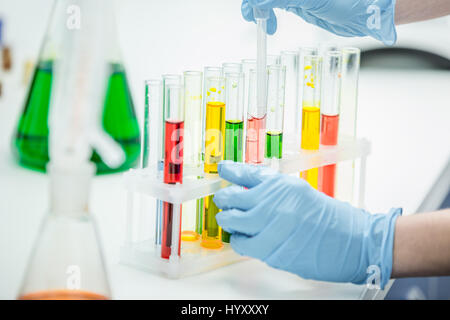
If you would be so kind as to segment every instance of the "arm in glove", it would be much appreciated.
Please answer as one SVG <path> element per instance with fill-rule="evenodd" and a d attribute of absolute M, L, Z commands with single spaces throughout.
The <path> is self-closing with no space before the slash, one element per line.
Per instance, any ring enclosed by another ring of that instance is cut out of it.
<path fill-rule="evenodd" d="M 396 0 L 243 0 L 241 10 L 244 18 L 248 21 L 255 21 L 253 14 L 253 8 L 266 9 L 270 9 L 270 16 L 267 27 L 267 33 L 272 34 L 277 30 L 277 23 L 273 8 L 278 8 L 286 10 L 299 16 L 307 22 L 315 25 L 338 35 L 347 37 L 362 36 L 370 36 L 388 45 L 394 44 L 397 38 L 394 20 L 394 15 Z"/>
<path fill-rule="evenodd" d="M 387 214 L 371 214 L 348 204 L 331 198 L 313 189 L 302 179 L 277 173 L 268 168 L 224 161 L 219 164 L 219 173 L 221 177 L 235 184 L 216 193 L 214 201 L 223 211 L 217 214 L 217 221 L 224 230 L 231 233 L 231 246 L 239 254 L 260 259 L 272 267 L 288 271 L 307 279 L 363 284 L 369 276 L 368 270 L 369 266 L 377 266 L 380 274 L 379 283 L 383 288 L 390 278 L 392 269 L 393 243 L 396 218 L 401 214 L 401 209 L 393 210 Z M 241 186 L 248 188 L 246 191 Z"/>

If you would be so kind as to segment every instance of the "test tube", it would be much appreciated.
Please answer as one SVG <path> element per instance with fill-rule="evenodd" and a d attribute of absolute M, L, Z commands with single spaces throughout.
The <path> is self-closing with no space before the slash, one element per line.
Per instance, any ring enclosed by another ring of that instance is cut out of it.
<path fill-rule="evenodd" d="M 267 65 L 280 64 L 281 64 L 281 56 L 279 55 L 268 54 L 266 59 Z"/>
<path fill-rule="evenodd" d="M 178 84 L 170 84 L 167 88 L 167 94 L 165 98 L 167 102 L 164 112 L 165 132 L 164 172 L 164 183 L 171 184 L 182 183 L 183 177 L 183 150 L 184 128 L 184 118 L 183 87 Z M 177 205 L 163 201 L 163 208 L 161 258 L 169 259 L 171 255 L 171 249 L 173 245 L 178 248 L 177 255 L 180 256 L 181 226 L 181 204 Z M 178 235 L 173 234 L 173 228 L 179 231 Z M 178 239 L 177 244 L 172 242 L 173 238 Z M 179 226 L 174 225 L 174 221 L 179 221 Z M 179 210 L 179 214 L 174 216 L 176 210 Z"/>
<path fill-rule="evenodd" d="M 256 78 L 256 106 L 257 118 L 265 117 L 267 110 L 267 68 L 266 70 L 267 62 L 267 21 L 269 17 L 269 10 L 264 9 L 254 8 L 254 16 L 256 21 L 257 27 L 257 55 Z"/>
<path fill-rule="evenodd" d="M 224 75 L 228 73 L 241 73 L 243 70 L 243 65 L 240 63 L 236 63 L 232 62 L 234 63 L 223 63 L 222 66 L 222 71 Z"/>
<path fill-rule="evenodd" d="M 298 78 L 298 52 L 294 51 L 281 51 L 281 65 L 285 66 L 286 79 L 285 84 L 285 97 L 284 120 L 284 137 L 286 141 L 293 142 L 297 145 L 300 131 L 297 131 L 297 112 L 298 84 L 297 86 Z"/>
<path fill-rule="evenodd" d="M 205 160 L 204 169 L 205 173 L 213 174 L 217 174 L 218 170 L 218 163 L 224 159 L 225 129 L 225 79 L 222 77 L 209 77 L 205 79 L 206 94 L 205 98 L 206 104 L 205 148 Z M 217 223 L 216 218 L 216 214 L 220 211 L 213 201 L 213 195 L 204 198 L 204 206 L 203 225 L 201 246 L 210 249 L 218 249 L 222 247 L 221 236 L 221 229 Z"/>
<path fill-rule="evenodd" d="M 158 153 L 160 151 L 159 144 L 160 143 L 159 130 L 162 108 L 162 81 L 159 79 L 153 79 L 145 81 L 145 104 L 143 128 L 143 134 L 141 138 L 141 169 L 147 168 L 153 165 L 158 165 L 160 157 Z M 155 214 L 155 245 L 161 245 L 161 224 L 160 215 Z M 156 211 L 158 211 L 159 204 L 159 200 L 156 200 Z"/>
<path fill-rule="evenodd" d="M 184 163 L 184 168 L 188 167 L 192 169 L 200 169 L 203 163 L 202 150 L 203 146 L 202 99 L 202 89 L 203 73 L 200 71 L 186 71 L 183 73 L 184 83 L 185 122 L 184 149 L 183 153 Z M 199 232 L 203 211 L 203 199 L 197 199 L 183 203 L 182 208 L 183 213 L 182 218 L 182 230 L 181 239 L 184 241 L 195 241 L 199 239 Z"/>
<path fill-rule="evenodd" d="M 260 112 L 257 107 L 257 75 L 256 70 L 251 70 L 249 78 L 249 89 L 247 121 L 246 140 L 246 147 L 245 162 L 252 164 L 260 164 L 264 161 L 265 141 L 266 113 L 260 116 Z"/>
<path fill-rule="evenodd" d="M 340 101 L 341 69 L 341 60 L 342 54 L 338 51 L 329 51 L 324 54 L 323 67 L 322 92 L 321 111 L 321 129 L 320 144 L 326 146 L 333 146 L 337 145 L 338 139 L 339 123 Z M 321 191 L 331 197 L 335 196 L 335 189 L 336 165 L 334 164 L 319 168 L 319 175 L 318 190 Z"/>
<path fill-rule="evenodd" d="M 203 79 L 203 86 L 202 101 L 203 123 L 202 128 L 206 128 L 206 114 L 207 94 L 207 90 L 206 86 L 207 82 L 206 79 L 212 77 L 222 77 L 223 75 L 223 71 L 221 67 L 208 66 L 204 68 Z M 203 142 L 202 147 L 202 156 L 204 160 L 205 158 L 205 145 Z M 202 141 L 205 141 L 205 130 L 202 130 Z"/>
<path fill-rule="evenodd" d="M 250 70 L 252 69 L 256 70 L 256 59 L 243 59 L 242 61 L 244 77 L 244 114 L 246 114 L 248 109 L 248 94 L 249 82 Z"/>
<path fill-rule="evenodd" d="M 162 76 L 163 82 L 163 87 L 162 108 L 159 114 L 160 119 L 159 134 L 158 147 L 157 158 L 158 156 L 157 164 L 158 176 L 161 180 L 163 179 L 164 163 L 165 141 L 165 110 L 167 109 L 168 99 L 168 91 L 169 85 L 181 85 L 182 81 L 181 75 L 171 74 L 166 74 Z M 157 200 L 157 221 L 159 221 L 159 226 L 160 232 L 158 233 L 157 244 L 161 244 L 161 240 L 162 234 L 161 230 L 162 226 L 163 204 L 162 200 Z"/>
<path fill-rule="evenodd" d="M 265 157 L 268 159 L 281 159 L 283 151 L 282 147 L 283 143 L 283 128 L 285 104 L 285 91 L 286 67 L 281 65 L 270 65 L 268 68 L 268 100 L 266 139 Z"/>
<path fill-rule="evenodd" d="M 243 138 L 244 116 L 244 112 L 243 108 L 244 104 L 244 73 L 225 73 L 226 108 L 225 149 L 224 159 L 236 162 L 243 162 Z"/>
<path fill-rule="evenodd" d="M 304 57 L 304 83 L 303 90 L 302 113 L 301 148 L 304 150 L 318 150 L 320 141 L 320 113 L 321 85 L 322 58 L 316 55 L 308 55 Z M 317 189 L 318 185 L 318 168 L 314 168 L 301 172 L 301 177 L 308 181 L 312 187 Z"/>
<path fill-rule="evenodd" d="M 358 94 L 359 68 L 360 66 L 360 49 L 350 47 L 342 48 L 342 76 L 341 80 L 340 113 L 340 124 L 338 138 L 339 142 L 344 140 L 344 138 L 356 140 L 357 122 Z M 339 163 L 337 169 L 336 192 L 336 197 L 343 201 L 354 203 L 355 163 L 355 161 Z"/>
<path fill-rule="evenodd" d="M 225 151 L 224 156 L 224 160 L 230 160 L 236 162 L 243 162 L 243 152 L 244 112 L 244 74 L 242 73 L 225 73 L 226 108 Z M 226 243 L 230 243 L 230 234 L 222 230 L 222 242 Z"/>
<path fill-rule="evenodd" d="M 305 73 L 304 66 L 304 60 L 305 56 L 310 55 L 318 55 L 318 48 L 313 46 L 304 46 L 299 49 L 298 58 L 298 75 L 297 90 L 298 98 L 297 96 L 296 119 L 295 129 L 296 135 L 296 146 L 300 146 L 301 129 L 302 117 L 302 111 L 301 113 L 302 107 L 303 95 L 304 77 Z"/>

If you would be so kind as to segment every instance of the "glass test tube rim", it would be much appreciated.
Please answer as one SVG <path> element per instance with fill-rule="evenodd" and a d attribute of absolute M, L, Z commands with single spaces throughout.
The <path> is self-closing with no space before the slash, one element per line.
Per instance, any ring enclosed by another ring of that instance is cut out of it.
<path fill-rule="evenodd" d="M 183 71 L 183 75 L 186 76 L 203 76 L 203 72 L 198 70 L 185 70 L 187 71 Z"/>
<path fill-rule="evenodd" d="M 205 66 L 204 69 L 204 73 L 206 76 L 206 71 L 217 71 L 221 73 L 221 74 L 223 73 L 223 69 L 222 67 L 214 66 Z"/>
<path fill-rule="evenodd" d="M 245 78 L 245 73 L 243 72 L 228 72 L 224 74 L 225 86 L 225 90 L 226 88 L 226 83 L 227 79 L 229 76 L 233 76 L 239 78 L 240 84 L 241 82 L 242 97 L 239 97 L 240 101 L 238 102 L 240 106 L 241 111 L 237 113 L 241 114 L 241 120 L 244 121 L 245 117 L 244 111 L 245 98 L 244 94 L 245 88 L 244 89 L 245 83 L 244 84 Z M 231 113 L 227 110 L 226 112 L 225 119 L 228 120 L 227 116 Z M 226 108 L 228 109 L 230 108 L 229 104 L 226 104 Z M 225 97 L 227 97 L 228 90 L 226 90 Z M 240 120 L 238 119 L 232 119 L 235 120 Z"/>
<path fill-rule="evenodd" d="M 222 69 L 224 73 L 229 73 L 229 72 L 225 72 L 225 69 L 228 68 L 238 68 L 241 73 L 243 69 L 243 65 L 242 62 L 225 62 L 223 63 L 222 64 Z M 236 71 L 232 71 L 230 72 L 235 72 Z"/>
<path fill-rule="evenodd" d="M 280 72 L 279 76 L 280 76 L 285 78 L 286 74 L 286 66 L 279 64 L 272 64 L 274 65 L 269 65 L 267 66 L 268 76 L 269 76 L 272 70 L 276 70 L 276 72 Z M 265 120 L 267 121 L 266 126 L 266 132 L 272 131 L 280 133 L 283 133 L 284 117 L 284 106 L 277 106 L 276 110 L 279 112 L 283 112 L 283 117 L 281 117 L 281 129 L 279 130 L 270 130 L 271 128 L 269 127 L 268 118 Z M 268 109 L 267 115 L 269 115 L 269 111 Z M 285 82 L 280 79 L 278 80 L 283 82 Z M 269 110 L 269 106 L 268 104 L 268 108 Z"/>
<path fill-rule="evenodd" d="M 361 49 L 356 47 L 352 47 L 348 46 L 349 47 L 342 47 L 342 49 L 338 51 L 340 51 L 344 54 L 344 53 L 353 54 L 359 54 L 361 53 Z"/>
<path fill-rule="evenodd" d="M 328 116 L 338 116 L 340 113 L 340 97 L 341 83 L 342 63 L 342 59 L 343 55 L 341 51 L 326 51 L 323 58 L 324 64 L 323 62 L 322 79 L 322 89 L 326 89 L 326 82 L 332 78 L 337 76 L 337 84 L 338 86 L 336 92 L 332 92 L 338 95 L 337 99 L 334 101 L 338 106 L 328 106 L 329 99 L 321 99 L 321 114 Z M 337 59 L 337 68 L 333 71 L 337 74 L 333 75 L 327 72 L 327 68 L 326 67 L 331 61 Z M 329 111 L 334 110 L 334 113 Z M 330 78 L 327 77 L 330 75 Z"/>
<path fill-rule="evenodd" d="M 296 56 L 298 55 L 298 51 L 292 50 L 282 50 L 280 53 L 280 57 L 284 55 L 289 55 L 289 56 L 291 55 Z"/>
<path fill-rule="evenodd" d="M 298 51 L 298 55 L 300 56 L 311 55 L 319 55 L 319 48 L 316 46 L 305 46 L 303 47 L 299 47 Z"/>
<path fill-rule="evenodd" d="M 185 119 L 184 105 L 183 101 L 182 94 L 184 87 L 182 84 L 178 84 L 172 83 L 167 85 L 168 92 L 170 98 L 170 91 L 175 89 L 179 90 L 179 99 L 182 101 L 178 104 L 182 105 L 177 107 L 178 111 L 174 113 L 178 114 L 179 118 L 168 117 L 169 110 L 164 110 L 165 114 L 164 113 L 164 118 L 166 122 L 169 122 L 184 121 Z"/>

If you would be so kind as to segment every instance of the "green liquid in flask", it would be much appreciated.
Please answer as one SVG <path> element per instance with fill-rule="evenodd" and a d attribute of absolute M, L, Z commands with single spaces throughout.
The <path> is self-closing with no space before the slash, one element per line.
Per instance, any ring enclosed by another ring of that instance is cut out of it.
<path fill-rule="evenodd" d="M 14 153 L 19 163 L 25 167 L 44 172 L 49 159 L 48 150 L 48 120 L 52 81 L 53 61 L 43 61 L 36 67 L 32 82 L 13 142 Z M 122 171 L 132 167 L 136 164 L 140 153 L 139 128 L 135 113 L 133 104 L 126 77 L 125 70 L 121 64 L 110 64 L 111 69 L 105 98 L 103 116 L 103 128 L 122 148 L 126 155 L 126 160 L 119 168 L 111 169 L 102 161 L 98 154 L 94 151 L 91 159 L 96 165 L 98 174 Z"/>

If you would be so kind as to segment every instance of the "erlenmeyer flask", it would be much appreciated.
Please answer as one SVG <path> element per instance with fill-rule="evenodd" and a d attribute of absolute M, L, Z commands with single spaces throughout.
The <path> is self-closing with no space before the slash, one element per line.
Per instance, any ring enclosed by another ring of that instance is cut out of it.
<path fill-rule="evenodd" d="M 58 42 L 66 40 L 64 33 L 75 32 L 77 28 L 83 28 L 83 13 L 77 4 L 82 4 L 81 0 L 70 1 L 66 0 L 56 0 L 51 18 L 40 54 L 39 61 L 36 67 L 21 116 L 19 120 L 16 133 L 13 139 L 13 149 L 15 156 L 20 164 L 26 167 L 45 172 L 46 165 L 49 160 L 48 145 L 48 114 L 51 96 L 54 61 L 60 57 L 58 50 L 61 46 Z M 106 89 L 103 110 L 103 130 L 121 146 L 126 156 L 125 162 L 119 168 L 111 169 L 102 161 L 95 149 L 91 159 L 97 166 L 97 173 L 106 173 L 125 170 L 135 165 L 139 157 L 140 149 L 139 128 L 135 113 L 132 97 L 129 88 L 126 73 L 120 57 L 120 52 L 115 31 L 114 11 L 113 4 L 109 4 L 96 14 L 103 16 L 110 16 L 108 30 L 108 63 L 110 67 L 109 73 L 105 80 L 107 84 Z"/>
<path fill-rule="evenodd" d="M 107 299 L 111 297 L 103 260 L 101 248 L 97 236 L 96 226 L 87 209 L 90 180 L 94 173 L 95 167 L 87 162 L 85 166 L 78 166 L 75 171 L 72 166 L 69 171 L 65 168 L 50 165 L 51 209 L 44 219 L 30 259 L 18 298 L 38 300 L 47 299 L 53 300 L 94 299 Z"/>

